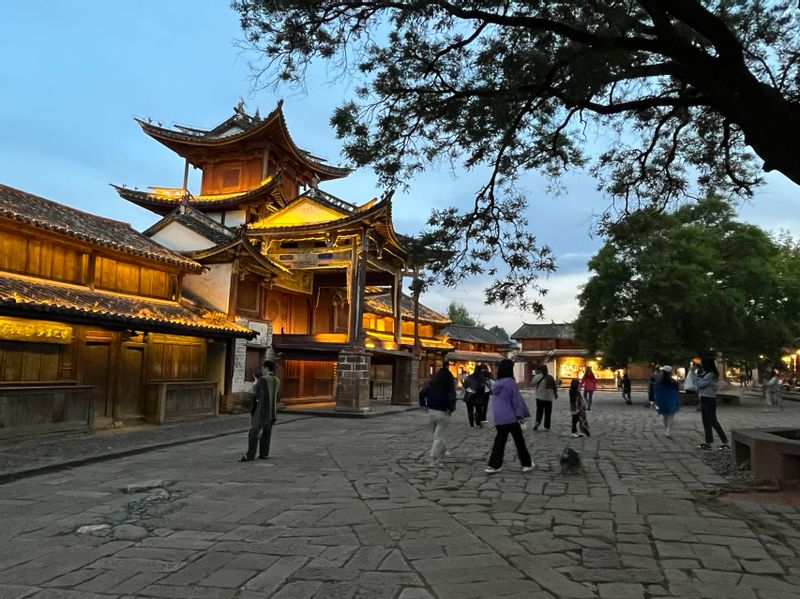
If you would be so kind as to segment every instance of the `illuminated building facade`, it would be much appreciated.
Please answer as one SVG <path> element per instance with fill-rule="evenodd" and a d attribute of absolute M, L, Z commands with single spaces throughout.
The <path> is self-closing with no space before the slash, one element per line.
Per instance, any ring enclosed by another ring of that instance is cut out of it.
<path fill-rule="evenodd" d="M 334 407 L 339 411 L 366 412 L 376 395 L 389 396 L 393 404 L 408 404 L 415 401 L 419 362 L 408 343 L 408 312 L 401 309 L 402 274 L 407 268 L 407 254 L 393 231 L 390 194 L 357 205 L 320 190 L 319 183 L 346 176 L 350 170 L 332 166 L 297 146 L 288 132 L 280 103 L 268 116 L 248 115 L 241 103 L 230 118 L 212 129 L 177 126 L 169 129 L 144 121 L 138 121 L 144 132 L 186 160 L 182 188 L 152 187 L 147 192 L 116 186 L 120 196 L 164 217 L 145 234 L 207 267 L 201 275 L 186 278 L 185 289 L 199 302 L 228 315 L 230 320 L 260 333 L 254 340 L 238 340 L 230 351 L 223 393 L 233 404 L 252 387 L 252 374 L 264 357 L 277 357 L 284 407 Z M 187 188 L 189 166 L 202 170 L 200 193 L 193 196 Z M 372 380 L 379 366 L 382 379 L 392 383 L 377 390 Z M 380 304 L 380 311 L 368 313 L 366 307 Z"/>
<path fill-rule="evenodd" d="M 17 435 L 143 420 L 159 422 L 217 413 L 218 396 L 217 384 L 209 374 L 224 366 L 227 346 L 234 340 L 252 337 L 253 332 L 212 310 L 200 309 L 182 296 L 182 281 L 203 270 L 199 262 L 161 246 L 122 222 L 94 216 L 8 186 L 0 185 L 0 436 Z"/>
<path fill-rule="evenodd" d="M 499 361 L 509 356 L 512 350 L 510 342 L 483 327 L 451 324 L 440 332 L 452 345 L 454 349 L 445 356 L 451 371 L 458 381 L 462 381 L 465 376 L 473 372 L 476 366 L 481 363 L 487 366 L 492 373 L 496 372 L 496 366 Z"/>
<path fill-rule="evenodd" d="M 521 344 L 521 350 L 517 354 L 516 359 L 522 368 L 519 384 L 530 384 L 536 368 L 546 364 L 550 373 L 563 385 L 568 385 L 572 378 L 581 378 L 587 366 L 591 366 L 598 382 L 613 382 L 616 376 L 613 371 L 599 368 L 597 362 L 579 342 L 575 340 L 573 326 L 568 323 L 553 323 L 549 324 L 524 324 L 510 336 Z"/>

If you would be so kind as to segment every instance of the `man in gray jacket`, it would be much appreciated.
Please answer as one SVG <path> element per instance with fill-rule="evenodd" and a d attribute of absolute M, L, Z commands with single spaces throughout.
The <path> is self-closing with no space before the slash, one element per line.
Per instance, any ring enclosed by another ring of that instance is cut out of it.
<path fill-rule="evenodd" d="M 269 453 L 272 426 L 276 420 L 276 410 L 281 381 L 274 375 L 275 363 L 269 359 L 263 363 L 264 370 L 262 375 L 258 377 L 253 389 L 254 395 L 251 406 L 251 422 L 248 437 L 248 449 L 246 455 L 241 456 L 239 462 L 254 461 L 257 447 L 260 459 L 268 459 Z"/>

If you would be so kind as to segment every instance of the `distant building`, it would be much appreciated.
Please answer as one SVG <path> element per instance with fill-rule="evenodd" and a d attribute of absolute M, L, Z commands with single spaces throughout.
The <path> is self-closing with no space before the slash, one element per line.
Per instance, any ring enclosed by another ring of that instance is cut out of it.
<path fill-rule="evenodd" d="M 510 336 L 521 344 L 521 349 L 515 357 L 521 368 L 519 383 L 530 384 L 536 368 L 546 364 L 550 373 L 564 385 L 568 385 L 572 378 L 581 378 L 587 366 L 591 366 L 597 378 L 602 382 L 614 383 L 614 371 L 597 369 L 597 362 L 581 344 L 575 340 L 573 325 L 568 323 L 553 323 L 549 324 L 524 324 Z"/>
<path fill-rule="evenodd" d="M 455 348 L 444 357 L 449 363 L 451 372 L 461 381 L 464 376 L 472 372 L 478 364 L 483 363 L 493 372 L 495 372 L 497 363 L 511 354 L 513 350 L 512 344 L 507 340 L 490 331 L 483 327 L 452 324 L 440 331 Z"/>
<path fill-rule="evenodd" d="M 413 299 L 401 293 L 400 305 L 401 309 L 401 339 L 398 347 L 392 333 L 394 329 L 394 320 L 391 297 L 387 292 L 378 294 L 366 294 L 364 311 L 364 327 L 366 335 L 366 346 L 374 352 L 382 351 L 390 356 L 396 351 L 414 352 L 415 339 L 414 312 Z M 441 331 L 451 322 L 447 317 L 421 304 L 419 304 L 418 331 L 420 346 L 419 377 L 424 380 L 443 364 L 445 354 L 454 348 Z M 392 382 L 392 365 L 372 359 L 371 368 L 371 398 L 377 400 L 390 398 Z"/>

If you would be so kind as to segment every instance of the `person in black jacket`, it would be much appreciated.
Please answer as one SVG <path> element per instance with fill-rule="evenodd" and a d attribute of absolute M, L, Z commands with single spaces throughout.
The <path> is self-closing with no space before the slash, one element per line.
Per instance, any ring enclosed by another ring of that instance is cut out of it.
<path fill-rule="evenodd" d="M 450 373 L 446 362 L 434 375 L 430 381 L 419 393 L 419 405 L 428 411 L 433 429 L 433 441 L 431 449 L 431 466 L 436 467 L 440 466 L 442 458 L 448 454 L 446 447 L 446 436 L 451 414 L 455 411 L 456 393 L 454 376 Z"/>
<path fill-rule="evenodd" d="M 272 427 L 276 420 L 276 411 L 280 385 L 280 381 L 273 373 L 275 369 L 275 362 L 268 360 L 263 363 L 264 370 L 262 375 L 258 375 L 253 389 L 254 395 L 251 405 L 251 423 L 248 438 L 248 446 L 247 453 L 239 458 L 243 462 L 251 461 L 255 459 L 257 448 L 260 459 L 268 459 L 269 453 Z"/>
<path fill-rule="evenodd" d="M 627 372 L 625 372 L 621 380 L 621 387 L 623 399 L 625 400 L 626 404 L 630 405 L 632 403 L 631 394 L 631 381 L 629 377 Z"/>

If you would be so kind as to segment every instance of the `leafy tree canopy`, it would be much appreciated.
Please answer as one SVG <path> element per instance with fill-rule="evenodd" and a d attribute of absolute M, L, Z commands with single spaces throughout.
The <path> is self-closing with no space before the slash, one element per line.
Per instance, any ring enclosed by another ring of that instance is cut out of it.
<path fill-rule="evenodd" d="M 501 338 L 507 341 L 511 341 L 508 333 L 502 326 L 496 325 L 489 328 L 488 330 L 496 335 Z"/>
<path fill-rule="evenodd" d="M 661 208 L 690 194 L 750 195 L 759 182 L 758 169 L 776 170 L 800 184 L 800 162 L 796 158 L 796 140 L 800 138 L 800 13 L 794 0 L 613 0 L 578 2 L 568 0 L 235 0 L 247 41 L 264 53 L 255 70 L 265 84 L 283 81 L 302 85 L 308 65 L 317 58 L 327 60 L 334 78 L 355 78 L 354 97 L 337 108 L 331 119 L 339 137 L 345 140 L 345 154 L 357 166 L 372 165 L 385 185 L 396 187 L 440 158 L 469 168 L 488 167 L 487 181 L 470 206 L 434 211 L 427 225 L 453 253 L 452 259 L 432 266 L 446 285 L 479 273 L 497 276 L 497 265 L 504 262 L 506 275 L 487 288 L 487 300 L 541 312 L 541 305 L 529 295 L 539 290 L 536 273 L 553 269 L 552 254 L 527 231 L 527 200 L 514 185 L 522 172 L 535 168 L 554 180 L 568 168 L 589 166 L 601 189 L 617 200 L 600 221 L 604 231 L 620 216 L 649 205 Z M 590 159 L 586 147 L 606 144 Z"/>
<path fill-rule="evenodd" d="M 479 322 L 471 316 L 464 305 L 456 302 L 451 302 L 448 307 L 447 315 L 453 324 L 468 326 L 480 326 Z"/>
<path fill-rule="evenodd" d="M 610 226 L 610 238 L 589 263 L 592 275 L 579 296 L 581 311 L 575 323 L 576 336 L 587 344 L 589 351 L 602 351 L 606 365 L 621 366 L 633 361 L 659 363 L 688 360 L 699 353 L 720 352 L 730 359 L 755 361 L 758 355 L 778 356 L 782 348 L 795 343 L 799 331 L 796 316 L 800 307 L 800 249 L 788 235 L 775 240 L 758 227 L 735 221 L 730 204 L 718 199 L 710 198 L 669 213 L 661 213 L 650 207 L 633 212 L 625 221 Z"/>

